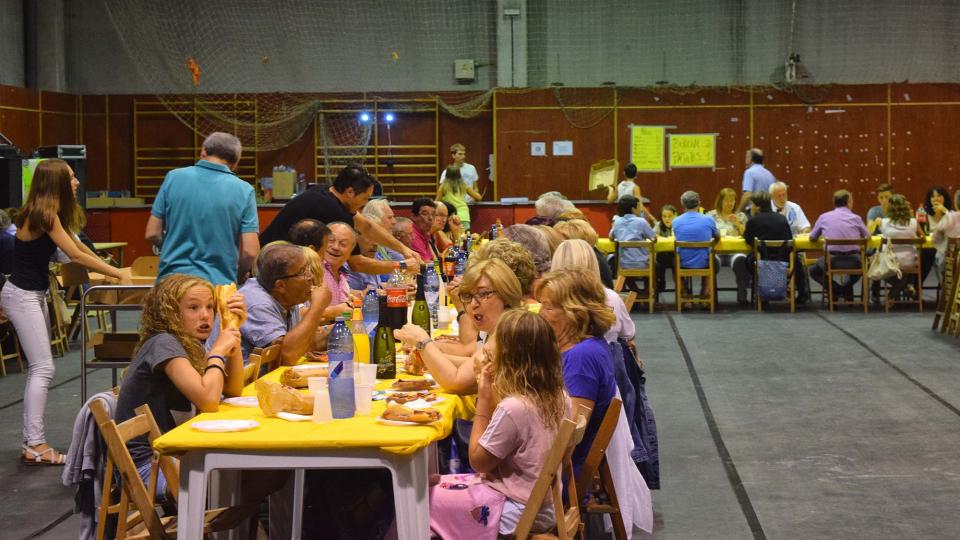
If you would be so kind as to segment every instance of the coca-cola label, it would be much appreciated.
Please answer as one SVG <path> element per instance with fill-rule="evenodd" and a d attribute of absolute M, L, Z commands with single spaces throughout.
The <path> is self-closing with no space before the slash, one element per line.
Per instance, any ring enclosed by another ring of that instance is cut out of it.
<path fill-rule="evenodd" d="M 445 260 L 443 265 L 444 269 L 444 273 L 448 276 L 454 276 L 455 270 L 455 260 Z"/>
<path fill-rule="evenodd" d="M 387 304 L 388 308 L 406 308 L 408 305 L 407 296 L 407 292 L 405 288 L 386 288 Z"/>

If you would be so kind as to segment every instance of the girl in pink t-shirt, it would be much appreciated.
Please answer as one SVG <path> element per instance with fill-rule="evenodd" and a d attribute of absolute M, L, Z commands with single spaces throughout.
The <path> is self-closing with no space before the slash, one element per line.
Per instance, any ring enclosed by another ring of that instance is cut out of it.
<path fill-rule="evenodd" d="M 569 400 L 564 390 L 561 358 L 555 335 L 550 327 L 541 317 L 524 310 L 509 310 L 502 315 L 491 337 L 478 353 L 482 358 L 476 412 L 469 444 L 469 463 L 480 475 L 444 475 L 431 489 L 431 529 L 445 539 L 468 538 L 472 540 L 493 539 L 499 534 L 513 533 L 555 437 L 561 420 L 569 413 Z M 533 531 L 545 531 L 554 525 L 555 518 L 551 505 L 541 507 Z"/>

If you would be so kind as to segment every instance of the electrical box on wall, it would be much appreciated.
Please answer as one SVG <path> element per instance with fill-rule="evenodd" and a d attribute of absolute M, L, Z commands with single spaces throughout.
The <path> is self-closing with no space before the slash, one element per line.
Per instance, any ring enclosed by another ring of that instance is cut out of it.
<path fill-rule="evenodd" d="M 476 77 L 476 67 L 474 59 L 459 59 L 454 61 L 454 77 L 457 82 L 465 83 L 474 81 Z"/>

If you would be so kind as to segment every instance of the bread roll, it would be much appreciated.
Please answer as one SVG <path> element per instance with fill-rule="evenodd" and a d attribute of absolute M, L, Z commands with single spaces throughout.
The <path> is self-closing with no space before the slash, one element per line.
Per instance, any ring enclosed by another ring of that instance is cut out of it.
<path fill-rule="evenodd" d="M 238 329 L 245 321 L 229 310 L 227 302 L 231 296 L 237 292 L 237 286 L 233 283 L 225 285 L 219 285 L 215 287 L 216 302 L 221 322 L 221 329 L 233 328 Z"/>

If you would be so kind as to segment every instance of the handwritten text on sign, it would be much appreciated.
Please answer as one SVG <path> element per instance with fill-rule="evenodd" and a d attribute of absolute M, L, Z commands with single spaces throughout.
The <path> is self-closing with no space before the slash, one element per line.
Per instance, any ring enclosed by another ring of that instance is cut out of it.
<path fill-rule="evenodd" d="M 663 172 L 665 168 L 664 149 L 664 136 L 665 128 L 661 126 L 631 126 L 631 160 L 636 166 L 639 172 Z"/>
<path fill-rule="evenodd" d="M 715 168 L 715 134 L 678 134 L 670 136 L 669 161 L 671 168 Z"/>

